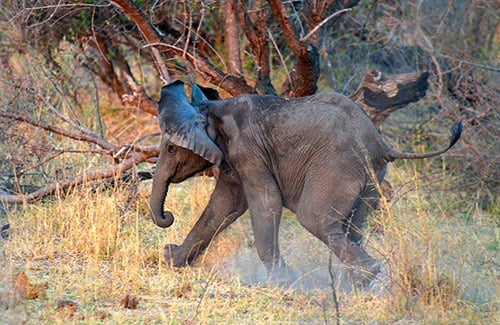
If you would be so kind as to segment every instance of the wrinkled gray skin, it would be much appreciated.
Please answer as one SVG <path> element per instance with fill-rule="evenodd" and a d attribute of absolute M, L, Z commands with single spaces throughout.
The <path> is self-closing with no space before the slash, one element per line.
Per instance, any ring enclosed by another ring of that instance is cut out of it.
<path fill-rule="evenodd" d="M 166 244 L 164 251 L 165 258 L 175 266 L 180 267 L 189 264 L 207 247 L 211 240 L 250 208 L 253 231 L 257 252 L 268 272 L 269 281 L 279 284 L 291 283 L 296 276 L 281 257 L 278 242 L 278 233 L 283 206 L 294 212 L 303 226 L 327 245 L 351 271 L 352 280 L 363 286 L 378 272 L 378 264 L 360 245 L 362 237 L 360 230 L 367 213 L 376 207 L 379 197 L 374 182 L 381 182 L 385 176 L 387 163 L 395 159 L 411 159 L 435 156 L 447 151 L 460 137 L 461 123 L 454 125 L 449 147 L 438 151 L 421 154 L 401 153 L 393 150 L 385 144 L 376 128 L 362 109 L 345 96 L 335 93 L 324 93 L 303 98 L 289 99 L 270 96 L 246 95 L 225 100 L 207 101 L 201 90 L 194 84 L 191 104 L 185 94 L 183 83 L 178 81 L 163 87 L 158 109 L 162 134 L 160 153 L 154 178 L 150 205 L 154 222 L 161 227 L 169 227 L 173 221 L 173 214 L 162 211 L 169 183 L 178 183 L 214 165 L 220 166 L 220 176 L 206 208 L 181 245 Z"/>

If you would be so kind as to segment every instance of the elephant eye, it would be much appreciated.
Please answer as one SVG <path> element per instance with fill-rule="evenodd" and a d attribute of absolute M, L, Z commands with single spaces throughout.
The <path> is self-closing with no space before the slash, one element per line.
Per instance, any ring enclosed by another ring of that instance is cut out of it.
<path fill-rule="evenodd" d="M 175 152 L 175 146 L 170 144 L 170 145 L 167 146 L 167 152 L 171 154 Z"/>

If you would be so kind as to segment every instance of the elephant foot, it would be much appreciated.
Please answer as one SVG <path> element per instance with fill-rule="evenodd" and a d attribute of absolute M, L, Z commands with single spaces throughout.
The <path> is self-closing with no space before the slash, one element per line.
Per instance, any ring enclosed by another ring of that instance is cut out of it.
<path fill-rule="evenodd" d="M 376 278 L 380 271 L 380 264 L 377 262 L 367 267 L 355 267 L 348 271 L 348 279 L 352 286 L 356 290 L 360 290 L 364 291 L 369 289 L 372 282 Z"/>
<path fill-rule="evenodd" d="M 297 273 L 291 268 L 285 264 L 284 265 L 276 266 L 269 270 L 268 271 L 268 275 L 267 282 L 272 285 L 280 287 L 289 287 L 293 285 L 297 281 L 298 277 Z"/>
<path fill-rule="evenodd" d="M 382 266 L 379 273 L 375 276 L 369 284 L 369 290 L 374 293 L 377 294 L 383 294 L 388 292 L 388 290 L 390 283 L 389 275 L 387 269 L 387 267 L 383 266 Z"/>
<path fill-rule="evenodd" d="M 188 265 L 188 261 L 186 256 L 187 255 L 183 253 L 181 246 L 174 244 L 166 244 L 164 247 L 164 256 L 166 261 L 170 266 L 175 267 L 183 267 Z"/>

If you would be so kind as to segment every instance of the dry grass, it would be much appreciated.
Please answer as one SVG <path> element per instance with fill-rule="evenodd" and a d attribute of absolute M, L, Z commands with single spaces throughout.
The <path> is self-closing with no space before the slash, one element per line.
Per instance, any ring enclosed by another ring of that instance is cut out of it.
<path fill-rule="evenodd" d="M 0 288 L 0 319 L 5 323 L 169 323 L 173 324 L 336 323 L 334 306 L 327 273 L 328 253 L 323 245 L 300 227 L 294 217 L 288 213 L 284 217 L 281 234 L 282 250 L 291 265 L 304 274 L 305 288 L 289 289 L 270 288 L 257 284 L 263 278 L 262 269 L 254 251 L 249 219 L 246 214 L 218 239 L 194 267 L 174 270 L 163 263 L 162 248 L 165 242 L 180 243 L 205 205 L 213 188 L 213 180 L 206 178 L 200 178 L 170 189 L 167 205 L 177 217 L 174 227 L 166 230 L 156 228 L 146 213 L 150 184 L 142 184 L 132 209 L 124 210 L 129 193 L 128 188 L 99 193 L 83 188 L 64 198 L 26 206 L 8 213 L 11 230 L 9 240 L 1 239 Z M 427 167 L 419 162 L 405 162 L 391 168 L 389 177 L 396 193 L 392 201 L 382 205 L 382 209 L 371 217 L 366 227 L 368 249 L 385 263 L 384 290 L 352 293 L 339 292 L 341 323 L 351 324 L 424 323 L 492 324 L 499 322 L 498 301 L 500 296 L 499 245 L 500 237 L 498 216 L 500 211 L 498 201 L 490 211 L 481 210 L 462 192 L 446 190 L 451 187 L 445 171 L 425 177 L 422 171 Z M 47 283 L 46 297 L 27 301 L 16 293 L 11 277 L 19 271 L 25 271 L 31 283 Z M 139 304 L 125 304 L 136 299 Z"/>

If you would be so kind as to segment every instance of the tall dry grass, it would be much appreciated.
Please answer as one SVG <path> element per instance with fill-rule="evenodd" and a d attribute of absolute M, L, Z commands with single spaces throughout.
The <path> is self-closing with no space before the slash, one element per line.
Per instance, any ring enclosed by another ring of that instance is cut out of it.
<path fill-rule="evenodd" d="M 218 238 L 192 268 L 172 269 L 163 263 L 162 248 L 165 242 L 180 243 L 206 204 L 214 184 L 210 178 L 199 178 L 171 188 L 166 205 L 177 217 L 175 224 L 167 230 L 157 228 L 150 220 L 147 212 L 150 184 L 144 183 L 139 186 L 138 195 L 131 206 L 129 200 L 130 188 L 117 188 L 111 191 L 96 191 L 89 186 L 76 190 L 68 196 L 22 207 L 8 212 L 11 229 L 9 240 L 1 239 L 2 259 L 0 281 L 0 319 L 6 323 L 96 323 L 194 323 L 211 324 L 296 323 L 336 323 L 328 266 L 328 253 L 324 245 L 302 228 L 291 213 L 285 212 L 281 233 L 282 252 L 291 265 L 303 274 L 304 286 L 288 289 L 267 287 L 259 284 L 263 278 L 262 269 L 253 248 L 253 239 L 248 215 L 244 216 Z M 459 190 L 449 190 L 452 184 L 443 158 L 440 172 L 431 173 L 425 162 L 401 162 L 390 168 L 389 177 L 394 189 L 394 198 L 389 202 L 382 202 L 380 210 L 370 216 L 365 228 L 367 249 L 383 262 L 385 270 L 380 279 L 379 288 L 363 292 L 338 292 L 341 323 L 355 324 L 420 323 L 445 323 L 492 324 L 499 321 L 498 300 L 500 293 L 498 200 L 490 211 L 479 210 L 473 199 L 465 201 Z M 43 299 L 25 300 L 15 296 L 11 276 L 23 269 L 33 283 L 48 282 L 47 295 Z M 69 316 L 56 308 L 61 298 L 77 302 L 77 312 Z M 127 309 L 120 306 L 120 301 L 127 293 L 140 299 L 137 309 Z M 335 268 L 340 275 L 342 266 L 335 261 Z"/>

